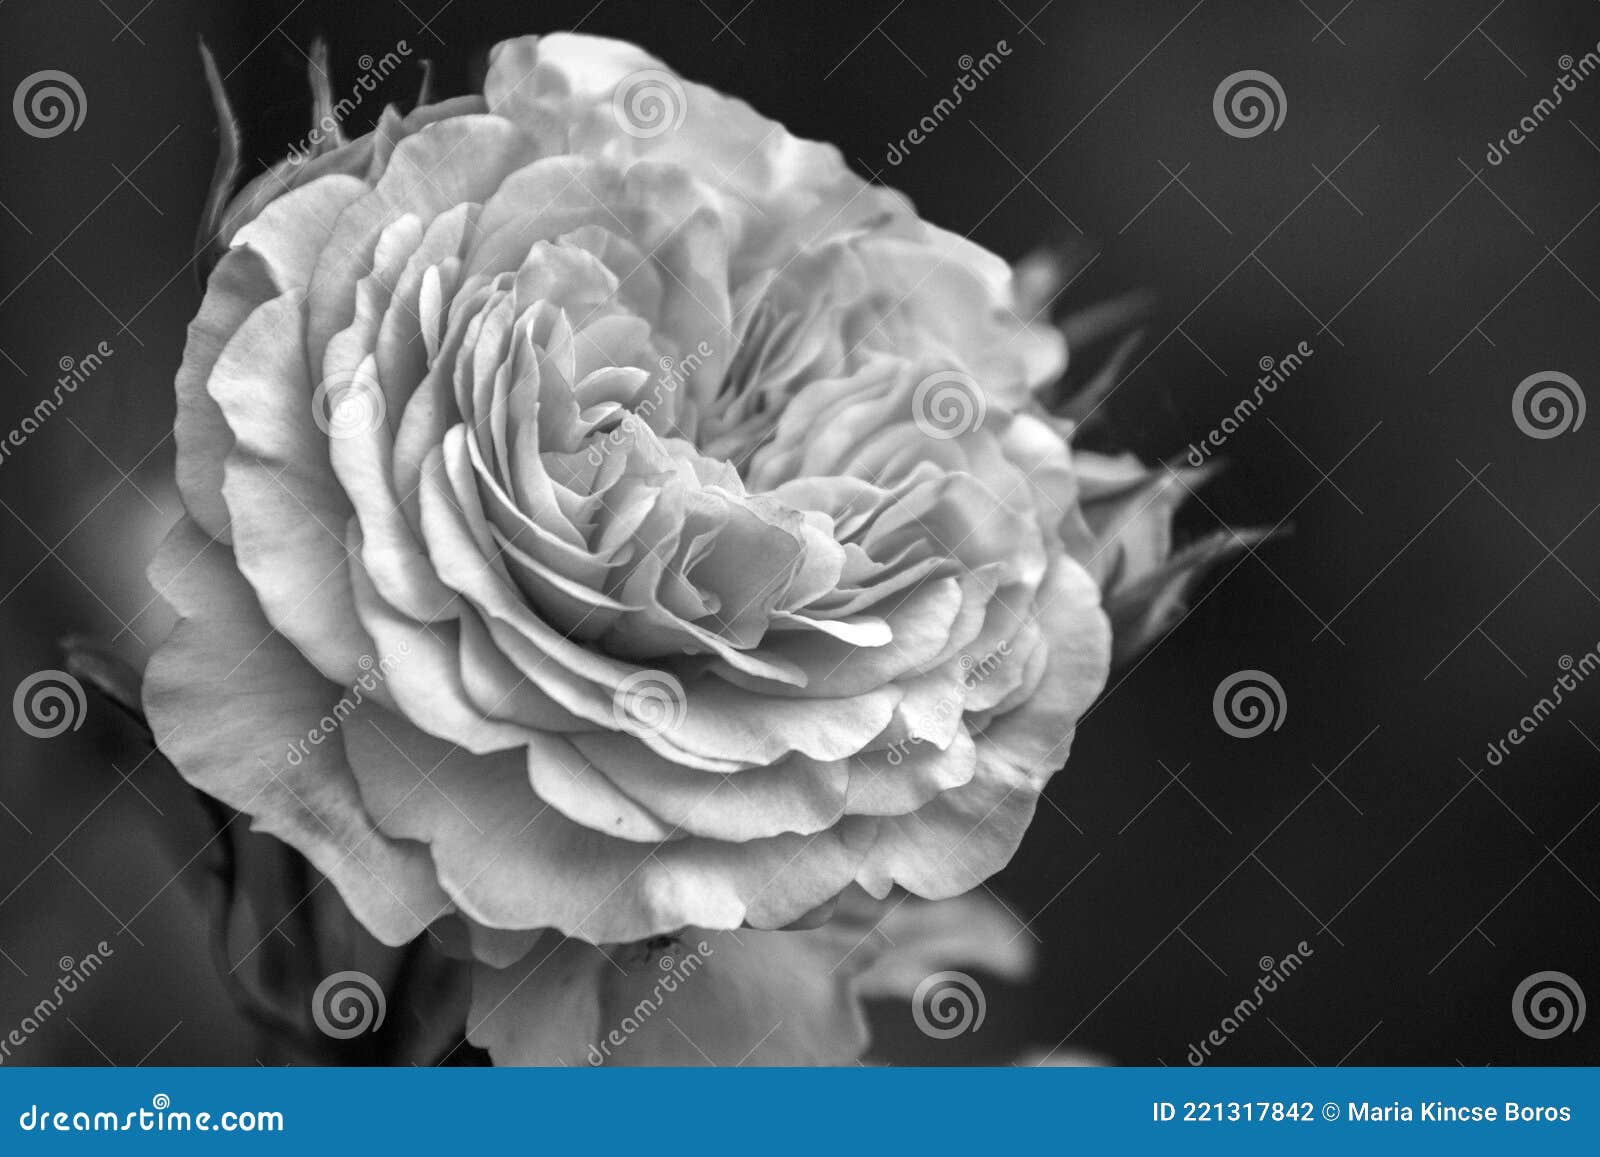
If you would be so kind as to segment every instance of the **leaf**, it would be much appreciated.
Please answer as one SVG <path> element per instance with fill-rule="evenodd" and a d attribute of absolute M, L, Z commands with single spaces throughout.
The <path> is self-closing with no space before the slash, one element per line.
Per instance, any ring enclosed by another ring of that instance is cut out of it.
<path fill-rule="evenodd" d="M 144 717 L 141 701 L 142 675 L 119 656 L 84 636 L 73 635 L 63 638 L 59 644 L 64 652 L 66 670 L 79 680 L 92 686 L 119 708 L 148 734 L 150 729 Z"/>
<path fill-rule="evenodd" d="M 1165 560 L 1158 568 L 1107 595 L 1104 606 L 1113 626 L 1113 669 L 1123 666 L 1151 646 L 1177 623 L 1187 608 L 1187 600 L 1203 577 L 1221 562 L 1268 539 L 1270 532 L 1257 529 L 1240 530 L 1225 529 L 1204 537 Z"/>
<path fill-rule="evenodd" d="M 1124 336 L 1095 374 L 1079 386 L 1070 376 L 1066 388 L 1067 402 L 1058 408 L 1059 416 L 1072 425 L 1074 432 L 1093 429 L 1093 419 L 1097 417 L 1101 403 L 1121 380 L 1124 368 L 1134 352 L 1140 347 L 1146 336 L 1146 330 L 1136 329 Z"/>
<path fill-rule="evenodd" d="M 431 58 L 424 58 L 419 62 L 422 74 L 414 107 L 421 107 L 431 103 L 434 78 L 434 66 Z"/>
<path fill-rule="evenodd" d="M 238 123 L 212 53 L 202 38 L 199 48 L 207 84 L 218 125 L 219 147 L 210 185 L 198 225 L 195 247 L 198 284 L 203 293 L 212 269 L 227 247 L 221 235 L 225 227 L 225 214 L 239 181 L 241 170 L 240 154 L 241 135 Z"/>
<path fill-rule="evenodd" d="M 189 785 L 159 750 L 141 705 L 142 675 L 108 648 L 82 635 L 62 640 L 66 670 L 114 708 L 122 726 L 108 728 L 107 742 L 119 744 L 106 760 L 135 757 L 143 790 L 162 814 L 156 830 L 186 889 L 205 910 L 209 931 L 208 946 L 218 976 L 235 1007 L 259 1032 L 263 1059 L 321 1063 L 434 1064 L 461 1038 L 467 1001 L 468 967 L 448 957 L 428 934 L 397 950 L 381 945 L 353 918 L 336 893 L 296 850 L 273 837 L 250 830 L 247 817 Z M 383 990 L 393 1012 L 376 1031 L 339 1041 L 317 1030 L 311 1003 L 318 984 L 331 973 L 353 968 L 368 973 Z M 457 1054 L 457 1063 L 472 1063 L 472 1054 Z"/>
<path fill-rule="evenodd" d="M 312 123 L 315 141 L 309 156 L 317 156 L 341 146 L 346 142 L 332 95 L 328 45 L 326 39 L 319 35 L 313 40 L 307 70 L 312 99 Z"/>

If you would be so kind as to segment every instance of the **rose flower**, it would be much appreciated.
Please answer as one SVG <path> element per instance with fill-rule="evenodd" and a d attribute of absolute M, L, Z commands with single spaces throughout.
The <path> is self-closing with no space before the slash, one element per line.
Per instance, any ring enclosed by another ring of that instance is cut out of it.
<path fill-rule="evenodd" d="M 560 1029 L 531 960 L 565 984 L 583 953 L 701 930 L 812 928 L 896 889 L 931 900 L 964 894 L 1008 863 L 1108 668 L 1111 636 L 1098 582 L 1112 578 L 1104 514 L 1085 518 L 1069 428 L 1033 400 L 1067 362 L 1061 334 L 1027 319 L 1005 262 L 920 219 L 901 196 L 853 176 L 833 147 L 797 139 L 744 104 L 678 78 L 630 44 L 557 34 L 499 45 L 481 93 L 383 116 L 373 132 L 273 168 L 234 197 L 177 380 L 177 476 L 187 513 L 159 550 L 151 578 L 181 619 L 147 670 L 144 705 L 160 745 L 186 779 L 305 854 L 369 931 L 387 945 L 437 933 L 477 961 L 476 1029 L 502 1060 L 581 1056 L 587 1040 L 529 1046 L 525 1026 L 478 1027 L 518 989 Z"/>

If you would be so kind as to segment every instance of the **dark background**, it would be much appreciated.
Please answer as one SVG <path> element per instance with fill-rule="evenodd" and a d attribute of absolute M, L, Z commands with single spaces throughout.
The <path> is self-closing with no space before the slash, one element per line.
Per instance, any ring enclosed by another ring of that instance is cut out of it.
<path fill-rule="evenodd" d="M 1484 155 L 1600 36 L 1596 4 L 1221 0 L 782 4 L 775 0 L 543 3 L 383 0 L 362 4 L 11 0 L 0 13 L 3 95 L 40 68 L 70 71 L 88 96 L 82 129 L 41 141 L 1 117 L 0 427 L 13 428 L 52 387 L 58 362 L 107 341 L 116 352 L 47 425 L 1 464 L 0 691 L 59 661 L 55 639 L 85 630 L 140 663 L 168 626 L 142 582 L 143 559 L 178 508 L 170 479 L 171 379 L 198 295 L 188 260 L 216 143 L 194 42 L 211 43 L 245 122 L 247 156 L 265 164 L 305 133 L 305 53 L 317 32 L 329 35 L 335 94 L 400 38 L 438 65 L 436 93 L 464 90 L 497 38 L 572 27 L 637 40 L 687 76 L 737 94 L 802 135 L 836 141 L 858 169 L 908 192 L 925 216 L 1014 259 L 1045 243 L 1092 258 L 1065 297 L 1078 307 L 1141 287 L 1158 295 L 1147 344 L 1108 402 L 1111 434 L 1149 459 L 1181 454 L 1250 391 L 1257 362 L 1309 341 L 1315 355 L 1226 446 L 1231 469 L 1185 511 L 1187 537 L 1227 524 L 1284 527 L 1272 543 L 1225 566 L 1175 633 L 1107 688 L 1012 867 L 991 883 L 1041 941 L 1038 975 L 1026 988 L 989 983 L 983 1030 L 947 1043 L 922 1039 L 903 1007 L 879 1009 L 880 1041 L 894 1060 L 1008 1062 L 1031 1050 L 1090 1051 L 1124 1064 L 1175 1064 L 1253 988 L 1262 956 L 1280 959 L 1304 939 L 1315 955 L 1215 1057 L 1222 1064 L 1596 1063 L 1600 1024 L 1545 1042 L 1514 1025 L 1510 994 L 1527 974 L 1558 968 L 1600 998 L 1600 679 L 1585 685 L 1498 768 L 1483 755 L 1600 636 L 1600 417 L 1549 441 L 1526 437 L 1512 420 L 1511 392 L 1529 373 L 1559 369 L 1592 391 L 1600 381 L 1600 75 L 1588 80 L 1499 167 Z M 14 1060 L 35 1063 L 249 1063 L 256 1054 L 213 977 L 175 859 L 156 850 L 139 768 L 106 766 L 106 723 L 93 712 L 82 730 L 48 742 L 0 728 L 0 1033 L 50 990 L 57 959 L 111 941 L 117 955 Z M 1252 741 L 1230 738 L 1211 715 L 1218 681 L 1244 667 L 1270 671 L 1287 693 L 1283 726 Z M 1212 116 L 1212 90 L 1241 68 L 1269 71 L 1288 98 L 1282 128 L 1245 141 L 1223 134 Z M 901 165 L 885 153 L 999 39 L 1012 55 Z M 385 82 L 384 97 L 410 100 L 410 67 Z"/>

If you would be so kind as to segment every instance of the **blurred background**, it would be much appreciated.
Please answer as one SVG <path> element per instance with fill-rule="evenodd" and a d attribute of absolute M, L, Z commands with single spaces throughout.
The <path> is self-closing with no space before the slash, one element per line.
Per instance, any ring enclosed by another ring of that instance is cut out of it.
<path fill-rule="evenodd" d="M 1211 1057 L 1218 1064 L 1559 1064 L 1600 1062 L 1595 1027 L 1538 1040 L 1518 1029 L 1511 996 L 1525 976 L 1553 969 L 1600 997 L 1600 678 L 1581 684 L 1500 760 L 1486 752 L 1600 642 L 1600 417 L 1536 438 L 1512 411 L 1518 383 L 1548 371 L 1600 388 L 1600 76 L 1580 76 L 1600 37 L 1594 3 L 1159 0 L 1113 5 L 1057 0 L 779 5 L 773 0 L 523 2 L 102 0 L 85 6 L 13 0 L 0 13 L 3 92 L 43 69 L 67 72 L 82 88 L 85 117 L 77 129 L 44 139 L 0 117 L 0 429 L 16 432 L 67 376 L 62 405 L 0 457 L 0 691 L 59 664 L 58 639 L 88 633 L 139 665 L 170 624 L 141 577 L 145 558 L 178 509 L 171 481 L 171 381 L 197 299 L 192 243 L 218 140 L 195 43 L 211 44 L 243 122 L 248 172 L 282 155 L 310 124 L 305 57 L 317 33 L 328 37 L 334 95 L 403 39 L 414 62 L 387 78 L 347 127 L 369 128 L 385 100 L 410 101 L 420 57 L 434 61 L 436 94 L 466 91 L 498 38 L 568 28 L 638 41 L 687 76 L 738 95 L 801 135 L 835 141 L 859 171 L 907 192 L 925 216 L 1014 260 L 1047 245 L 1074 255 L 1069 310 L 1144 288 L 1158 303 L 1104 410 L 1106 441 L 1151 460 L 1182 457 L 1251 393 L 1262 364 L 1306 345 L 1313 353 L 1226 442 L 1227 469 L 1184 511 L 1185 538 L 1226 525 L 1281 528 L 1273 541 L 1222 566 L 1175 632 L 1107 687 L 1012 866 L 991 884 L 1036 939 L 1040 967 L 1028 985 L 989 984 L 983 1029 L 948 1042 L 923 1038 L 903 1005 L 876 1009 L 880 1055 L 897 1063 L 1008 1063 L 1026 1054 L 1091 1052 L 1121 1064 L 1180 1064 L 1274 964 L 1306 942 L 1303 965 Z M 0 727 L 0 1036 L 51 990 L 62 956 L 80 961 L 104 939 L 115 954 L 7 1063 L 252 1063 L 257 1053 L 213 974 L 196 911 L 151 833 L 170 807 L 102 712 L 48 741 Z M 1284 689 L 1280 726 L 1250 740 L 1227 734 L 1212 713 L 1218 683 L 1245 669 L 1268 672 Z M 1251 137 L 1224 131 L 1212 95 L 1242 69 L 1268 73 L 1282 91 L 1283 123 Z M 920 143 L 907 135 L 987 52 L 1001 60 Z M 1526 117 L 1533 131 L 1489 154 Z"/>

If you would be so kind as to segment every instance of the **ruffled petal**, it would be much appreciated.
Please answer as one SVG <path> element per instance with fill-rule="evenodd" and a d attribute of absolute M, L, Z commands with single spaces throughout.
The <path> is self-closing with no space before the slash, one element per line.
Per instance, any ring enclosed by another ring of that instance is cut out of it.
<path fill-rule="evenodd" d="M 253 817 L 253 827 L 291 843 L 332 882 L 360 921 L 386 944 L 402 944 L 453 907 L 435 880 L 433 864 L 424 845 L 382 834 L 363 805 L 336 734 L 341 689 L 321 677 L 267 622 L 225 545 L 211 540 L 195 523 L 185 519 L 166 538 L 151 569 L 151 583 L 182 618 L 172 634 L 151 659 L 144 679 L 144 708 L 162 749 L 190 784 Z"/>
<path fill-rule="evenodd" d="M 990 897 L 978 893 L 938 904 L 904 896 L 876 902 L 853 890 L 843 898 L 830 921 L 805 931 L 715 931 L 693 928 L 651 944 L 602 948 L 569 939 L 548 950 L 542 945 L 509 968 L 476 967 L 468 1035 L 500 1065 L 616 1065 L 747 1066 L 846 1065 L 859 1059 L 870 1044 L 862 997 L 909 998 L 920 981 L 952 967 L 982 970 L 1014 981 L 1023 978 L 1032 964 L 1031 942 L 1016 919 Z"/>
<path fill-rule="evenodd" d="M 430 844 L 443 888 L 466 914 L 492 928 L 550 928 L 597 943 L 641 940 L 692 925 L 717 928 L 782 927 L 841 892 L 850 883 L 878 820 L 850 817 L 828 831 L 805 837 L 788 835 L 736 844 L 690 837 L 656 846 L 612 838 L 570 820 L 535 794 L 521 750 L 478 757 L 426 734 L 368 700 L 346 722 L 342 733 L 364 800 L 389 834 Z"/>
<path fill-rule="evenodd" d="M 326 433 L 318 427 L 301 341 L 301 292 L 295 289 L 257 308 L 228 342 L 207 385 L 234 434 L 235 443 L 226 463 L 223 496 L 229 507 L 237 564 L 255 589 L 267 618 L 329 679 L 346 684 L 358 674 L 360 657 L 370 656 L 371 642 L 354 612 L 344 532 L 352 509 L 329 464 Z"/>

